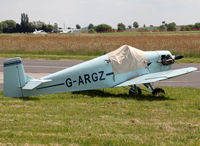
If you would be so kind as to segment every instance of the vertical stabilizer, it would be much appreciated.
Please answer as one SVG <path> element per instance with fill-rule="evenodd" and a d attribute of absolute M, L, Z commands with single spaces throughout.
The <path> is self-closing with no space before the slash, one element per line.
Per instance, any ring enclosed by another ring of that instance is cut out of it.
<path fill-rule="evenodd" d="M 17 57 L 18 58 L 11 59 L 4 62 L 4 91 L 3 93 L 5 97 L 24 97 L 23 95 L 22 88 L 25 84 L 26 82 L 26 78 L 24 73 L 24 69 L 22 63 L 21 58 Z"/>

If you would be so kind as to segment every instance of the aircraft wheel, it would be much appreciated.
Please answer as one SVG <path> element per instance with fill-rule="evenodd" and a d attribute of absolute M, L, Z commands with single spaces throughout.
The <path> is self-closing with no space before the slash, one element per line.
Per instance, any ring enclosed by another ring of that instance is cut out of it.
<path fill-rule="evenodd" d="M 154 95 L 164 95 L 165 93 L 164 89 L 160 88 L 155 88 L 152 93 Z"/>
<path fill-rule="evenodd" d="M 141 95 L 142 93 L 141 89 L 139 87 L 135 87 L 138 89 L 134 89 L 130 88 L 129 93 L 129 95 Z"/>

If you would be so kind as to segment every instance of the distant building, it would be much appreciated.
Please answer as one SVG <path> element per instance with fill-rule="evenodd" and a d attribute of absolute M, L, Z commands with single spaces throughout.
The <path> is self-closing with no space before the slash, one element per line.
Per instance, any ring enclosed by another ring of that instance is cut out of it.
<path fill-rule="evenodd" d="M 66 28 L 68 29 L 64 28 L 60 28 L 58 29 L 59 33 L 79 33 L 80 31 L 80 29 L 72 28 Z"/>

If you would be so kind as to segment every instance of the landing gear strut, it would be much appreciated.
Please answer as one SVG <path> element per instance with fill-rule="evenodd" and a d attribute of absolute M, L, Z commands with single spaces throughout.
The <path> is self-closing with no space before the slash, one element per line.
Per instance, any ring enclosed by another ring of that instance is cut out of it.
<path fill-rule="evenodd" d="M 141 89 L 135 85 L 131 85 L 131 87 L 129 91 L 129 95 L 141 95 L 142 93 Z"/>
<path fill-rule="evenodd" d="M 153 89 L 153 87 L 151 83 L 147 83 L 143 85 L 147 88 L 148 88 L 153 95 L 160 95 L 165 94 L 165 93 L 164 89 L 161 88 L 157 88 Z"/>
<path fill-rule="evenodd" d="M 154 95 L 164 95 L 165 93 L 164 89 L 160 88 L 156 88 L 154 89 L 151 83 L 145 83 L 147 84 L 142 84 L 148 89 L 149 89 L 150 92 Z M 131 85 L 131 87 L 129 91 L 129 95 L 141 95 L 142 93 L 141 89 L 135 85 Z"/>

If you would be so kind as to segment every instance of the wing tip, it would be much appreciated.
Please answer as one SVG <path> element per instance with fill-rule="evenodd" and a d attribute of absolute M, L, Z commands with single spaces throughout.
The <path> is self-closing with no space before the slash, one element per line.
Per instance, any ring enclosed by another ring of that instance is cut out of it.
<path fill-rule="evenodd" d="M 195 67 L 188 67 L 189 71 L 190 72 L 197 71 L 199 69 Z"/>

